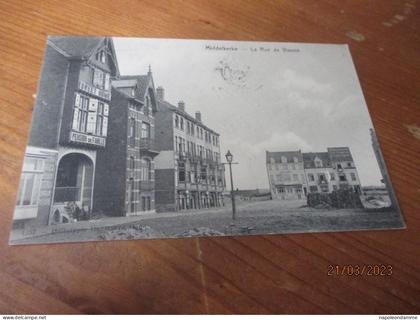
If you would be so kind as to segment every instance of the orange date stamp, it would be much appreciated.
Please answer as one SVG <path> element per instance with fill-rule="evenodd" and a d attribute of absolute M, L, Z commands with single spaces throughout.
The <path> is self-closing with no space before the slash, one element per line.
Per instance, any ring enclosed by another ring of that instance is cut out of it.
<path fill-rule="evenodd" d="M 391 276 L 393 273 L 393 269 L 392 265 L 380 264 L 366 264 L 360 265 L 356 264 L 354 265 L 349 264 L 349 265 L 328 265 L 327 275 L 330 276 Z"/>

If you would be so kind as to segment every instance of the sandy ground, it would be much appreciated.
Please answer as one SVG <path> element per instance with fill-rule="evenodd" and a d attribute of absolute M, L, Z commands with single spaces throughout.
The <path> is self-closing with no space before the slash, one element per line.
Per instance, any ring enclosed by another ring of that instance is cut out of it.
<path fill-rule="evenodd" d="M 302 207 L 305 202 L 293 202 L 263 201 L 261 202 L 238 202 L 236 220 L 232 220 L 231 208 L 229 202 L 225 207 L 198 211 L 193 210 L 170 213 L 159 213 L 127 218 L 125 217 L 109 218 L 93 221 L 86 221 L 67 225 L 62 228 L 56 228 L 54 234 L 47 230 L 44 234 L 33 237 L 21 237 L 15 236 L 10 244 L 68 242 L 133 239 L 147 239 L 172 237 L 211 236 L 259 234 L 292 233 L 330 231 L 339 231 L 377 229 L 400 228 L 404 227 L 404 222 L 398 213 L 393 211 L 375 212 L 369 212 L 359 209 L 335 209 L 331 210 Z"/>

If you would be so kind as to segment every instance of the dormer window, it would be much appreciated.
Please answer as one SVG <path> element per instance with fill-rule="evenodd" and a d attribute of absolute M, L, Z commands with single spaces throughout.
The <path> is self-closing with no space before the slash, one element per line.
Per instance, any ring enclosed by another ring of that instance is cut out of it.
<path fill-rule="evenodd" d="M 315 157 L 314 161 L 315 167 L 319 168 L 323 166 L 322 160 L 318 157 Z"/>

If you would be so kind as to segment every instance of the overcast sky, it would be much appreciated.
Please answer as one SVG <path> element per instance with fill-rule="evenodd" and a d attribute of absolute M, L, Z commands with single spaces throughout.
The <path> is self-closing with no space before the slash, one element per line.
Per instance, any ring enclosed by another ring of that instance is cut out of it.
<path fill-rule="evenodd" d="M 165 99 L 175 105 L 182 99 L 186 105 L 186 111 L 193 115 L 197 110 L 201 110 L 203 123 L 221 134 L 221 152 L 223 156 L 229 148 L 239 164 L 234 166 L 234 176 L 235 186 L 241 189 L 268 188 L 268 183 L 265 165 L 265 150 L 278 151 L 301 150 L 305 152 L 326 151 L 327 147 L 349 146 L 363 185 L 379 185 L 381 177 L 377 162 L 372 149 L 369 129 L 372 125 L 347 45 L 326 45 L 214 41 L 119 38 L 113 38 L 121 74 L 145 74 L 151 64 L 155 86 L 163 86 L 165 90 Z M 237 48 L 237 51 L 208 50 L 205 45 L 214 45 Z M 260 47 L 271 50 L 261 52 Z"/>

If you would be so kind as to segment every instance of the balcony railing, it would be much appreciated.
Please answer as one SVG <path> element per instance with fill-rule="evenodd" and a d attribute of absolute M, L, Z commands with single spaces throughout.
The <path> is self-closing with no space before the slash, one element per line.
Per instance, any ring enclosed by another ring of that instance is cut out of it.
<path fill-rule="evenodd" d="M 79 187 L 56 187 L 55 190 L 54 201 L 55 203 L 68 202 L 75 201 L 79 201 L 80 197 L 80 192 L 81 188 Z"/>
<path fill-rule="evenodd" d="M 155 150 L 155 143 L 154 139 L 148 138 L 141 138 L 140 141 L 140 149 L 145 150 Z"/>
<path fill-rule="evenodd" d="M 153 190 L 155 186 L 155 183 L 156 182 L 148 180 L 150 181 L 140 181 L 140 189 L 143 190 Z"/>

